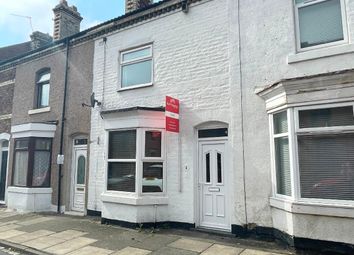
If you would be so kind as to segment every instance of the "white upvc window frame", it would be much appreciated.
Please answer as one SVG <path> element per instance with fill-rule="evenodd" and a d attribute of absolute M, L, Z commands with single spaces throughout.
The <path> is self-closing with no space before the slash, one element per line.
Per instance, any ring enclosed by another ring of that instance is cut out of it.
<path fill-rule="evenodd" d="M 327 205 L 350 205 L 354 206 L 354 201 L 346 200 L 321 199 L 317 198 L 305 198 L 301 197 L 300 171 L 299 164 L 298 150 L 299 150 L 298 144 L 297 142 L 298 136 L 311 135 L 322 135 L 331 134 L 350 133 L 354 133 L 354 126 L 339 126 L 327 127 L 305 128 L 299 128 L 299 112 L 305 110 L 309 110 L 324 109 L 341 107 L 350 106 L 353 108 L 353 117 L 354 115 L 354 102 L 344 102 L 346 103 L 323 104 L 311 106 L 306 106 L 296 107 L 294 110 L 294 119 L 295 135 L 294 133 L 295 142 L 294 144 L 296 153 L 295 156 L 295 165 L 296 173 L 295 171 L 297 181 L 296 184 L 296 190 L 297 190 L 295 199 L 300 202 L 316 204 Z"/>
<path fill-rule="evenodd" d="M 119 86 L 118 91 L 121 91 L 133 89 L 145 87 L 152 86 L 154 81 L 154 70 L 153 49 L 153 44 L 152 43 L 138 47 L 136 47 L 125 50 L 120 51 L 119 56 Z M 147 60 L 151 60 L 152 64 L 151 65 L 151 82 L 123 87 L 123 67 L 129 65 L 138 63 L 146 61 Z M 139 51 L 145 49 L 150 49 L 150 54 L 147 56 L 141 57 L 131 60 L 123 61 L 124 57 L 125 54 L 129 54 L 130 53 Z"/>
<path fill-rule="evenodd" d="M 154 197 L 165 197 L 167 193 L 166 192 L 167 185 L 166 180 L 167 180 L 166 175 L 165 145 L 165 130 L 161 128 L 126 128 L 122 129 L 117 129 L 107 130 L 106 140 L 105 163 L 106 161 L 105 188 L 105 194 L 111 194 L 118 197 L 130 197 L 135 198 Z M 108 190 L 108 170 L 110 162 L 135 162 L 135 192 L 118 191 L 114 190 Z M 128 131 L 131 130 L 136 130 L 136 159 L 109 159 L 109 140 L 110 132 Z M 143 162 L 163 162 L 163 192 L 142 192 L 143 168 Z M 145 157 L 145 131 L 157 131 L 161 132 L 161 157 Z"/>
<path fill-rule="evenodd" d="M 273 196 L 285 200 L 292 200 L 294 196 L 295 189 L 294 184 L 294 180 L 293 157 L 294 151 L 292 146 L 293 144 L 293 128 L 291 127 L 292 111 L 291 109 L 283 108 L 271 113 L 269 116 L 270 133 L 271 141 L 271 158 L 272 174 L 273 192 Z M 291 196 L 280 194 L 278 193 L 277 182 L 276 156 L 275 151 L 275 138 L 288 137 L 289 151 L 290 166 L 291 184 Z M 274 129 L 274 115 L 283 112 L 287 112 L 287 116 L 288 132 L 284 133 L 275 134 Z"/>
<path fill-rule="evenodd" d="M 297 52 L 304 52 L 317 49 L 323 48 L 340 45 L 344 44 L 349 43 L 348 26 L 346 11 L 345 0 L 340 0 L 341 8 L 342 27 L 343 29 L 343 40 L 335 41 L 336 42 L 325 43 L 317 45 L 304 48 L 301 47 L 300 31 L 299 22 L 299 9 L 308 6 L 316 4 L 327 1 L 330 1 L 328 0 L 304 0 L 304 3 L 298 4 L 295 3 L 295 0 L 293 0 L 294 2 L 295 20 L 296 40 Z"/>
<path fill-rule="evenodd" d="M 351 106 L 353 107 L 353 117 L 354 115 L 354 102 L 344 102 L 342 103 L 321 104 L 308 106 L 301 106 L 292 108 L 283 107 L 270 112 L 269 113 L 269 118 L 271 149 L 271 164 L 273 197 L 285 201 L 294 202 L 298 202 L 311 205 L 328 206 L 354 206 L 354 201 L 346 200 L 319 199 L 317 198 L 301 198 L 301 192 L 300 175 L 298 151 L 299 151 L 297 139 L 299 135 L 314 135 L 344 133 L 354 133 L 354 126 L 339 126 L 331 127 L 309 128 L 299 128 L 299 111 L 308 110 L 332 108 Z M 290 162 L 292 196 L 288 196 L 277 193 L 277 188 L 275 154 L 275 149 L 274 138 L 282 136 L 274 135 L 274 130 L 273 115 L 287 110 L 288 124 L 288 131 Z"/>

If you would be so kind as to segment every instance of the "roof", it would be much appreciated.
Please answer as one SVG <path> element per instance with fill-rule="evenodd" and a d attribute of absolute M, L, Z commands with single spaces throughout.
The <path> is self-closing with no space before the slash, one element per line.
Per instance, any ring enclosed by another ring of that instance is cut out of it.
<path fill-rule="evenodd" d="M 101 111 L 102 116 L 103 115 L 106 114 L 117 113 L 133 111 L 141 110 L 146 111 L 154 111 L 163 112 L 165 111 L 165 107 L 161 106 L 157 107 L 148 107 L 134 106 L 136 107 L 122 108 L 118 109 L 106 110 Z"/>
<path fill-rule="evenodd" d="M 37 58 L 39 54 L 40 56 L 48 54 L 58 50 L 62 49 L 62 46 L 69 42 L 73 45 L 97 38 L 105 35 L 125 28 L 144 21 L 149 20 L 176 10 L 182 9 L 183 5 L 182 4 L 187 0 L 163 0 L 158 2 L 128 13 L 95 26 L 66 38 L 59 40 L 40 48 L 8 60 L 4 62 L 0 59 L 0 70 L 10 68 L 16 65 Z M 189 4 L 204 1 L 202 0 L 189 0 Z"/>
<path fill-rule="evenodd" d="M 24 54 L 31 51 L 32 49 L 31 45 L 31 41 L 27 41 L 29 42 L 26 42 L 9 46 L 0 48 L 0 62 L 2 62 L 16 57 Z"/>

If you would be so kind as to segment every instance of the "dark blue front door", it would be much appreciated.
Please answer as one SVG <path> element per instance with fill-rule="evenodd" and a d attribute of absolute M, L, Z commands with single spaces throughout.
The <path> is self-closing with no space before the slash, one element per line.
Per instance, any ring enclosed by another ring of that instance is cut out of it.
<path fill-rule="evenodd" d="M 4 201 L 5 199 L 5 195 L 6 181 L 7 163 L 8 151 L 2 151 L 1 159 L 0 176 L 0 201 Z"/>

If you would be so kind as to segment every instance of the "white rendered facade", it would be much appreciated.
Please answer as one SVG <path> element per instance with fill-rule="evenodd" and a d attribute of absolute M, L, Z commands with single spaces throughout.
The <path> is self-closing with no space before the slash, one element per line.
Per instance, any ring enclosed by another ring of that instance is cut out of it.
<path fill-rule="evenodd" d="M 335 103 L 339 101 L 352 102 L 353 98 L 344 94 L 340 88 L 334 93 L 329 92 L 305 93 L 299 95 L 292 101 L 285 93 L 267 92 L 267 86 L 282 80 L 350 69 L 354 68 L 354 48 L 351 39 L 354 35 L 354 0 L 341 1 L 345 18 L 345 40 L 337 44 L 299 50 L 297 41 L 295 5 L 292 0 L 265 1 L 257 0 L 253 2 L 228 0 L 213 0 L 193 3 L 188 13 L 184 13 L 179 9 L 98 38 L 95 43 L 93 91 L 103 106 L 92 109 L 91 127 L 90 163 L 87 210 L 102 211 L 102 218 L 132 223 L 177 222 L 201 225 L 199 190 L 198 130 L 208 128 L 229 128 L 226 143 L 226 163 L 228 171 L 227 213 L 229 227 L 223 230 L 231 231 L 233 226 L 241 226 L 273 228 L 295 237 L 347 243 L 353 243 L 354 206 L 347 203 L 302 203 L 293 197 L 287 198 L 277 196 L 274 187 L 274 177 L 269 120 L 273 110 L 311 104 Z M 164 129 L 163 113 L 135 110 L 128 112 L 104 112 L 137 107 L 159 107 L 165 105 L 164 99 L 166 95 L 180 99 L 180 125 L 181 153 L 179 158 L 178 135 L 164 131 L 165 191 L 158 196 L 130 195 L 107 191 L 108 141 L 108 131 L 149 128 Z M 146 46 L 152 47 L 152 82 L 133 89 L 121 89 L 120 53 Z M 340 83 L 340 78 L 334 82 Z M 354 90 L 349 86 L 348 91 Z"/>

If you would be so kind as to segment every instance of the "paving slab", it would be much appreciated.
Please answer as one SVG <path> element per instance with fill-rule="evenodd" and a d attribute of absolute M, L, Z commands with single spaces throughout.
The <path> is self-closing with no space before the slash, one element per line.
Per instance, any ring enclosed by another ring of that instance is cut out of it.
<path fill-rule="evenodd" d="M 46 237 L 41 237 L 27 242 L 23 243 L 23 245 L 34 248 L 38 250 L 43 250 L 47 248 L 66 241 L 65 239 L 62 239 L 50 236 L 44 236 Z"/>
<path fill-rule="evenodd" d="M 263 251 L 255 250 L 251 249 L 247 249 L 240 254 L 242 255 L 282 255 L 279 253 L 275 253 Z"/>
<path fill-rule="evenodd" d="M 155 251 L 148 255 L 197 255 L 201 253 L 191 251 L 178 249 L 170 247 L 165 247 Z M 222 255 L 221 253 L 220 255 Z"/>
<path fill-rule="evenodd" d="M 140 249 L 132 247 L 127 247 L 123 249 L 112 254 L 110 255 L 146 255 L 151 253 L 151 251 L 142 249 Z"/>
<path fill-rule="evenodd" d="M 53 218 L 45 217 L 38 217 L 40 218 L 36 218 L 23 221 L 17 223 L 20 225 L 23 226 L 28 226 L 30 225 L 42 223 L 48 221 L 52 219 Z"/>
<path fill-rule="evenodd" d="M 179 249 L 187 250 L 197 252 L 202 252 L 208 248 L 212 245 L 212 243 L 194 240 L 192 239 L 186 239 L 182 238 L 168 245 L 168 246 Z"/>
<path fill-rule="evenodd" d="M 21 231 L 20 231 L 13 229 L 11 230 L 5 231 L 0 234 L 0 240 L 5 240 L 15 236 L 21 235 L 26 233 Z"/>
<path fill-rule="evenodd" d="M 171 235 L 167 235 L 155 234 L 151 236 L 143 240 L 144 241 L 137 242 L 130 246 L 132 246 L 138 248 L 144 249 L 148 250 L 153 251 L 160 249 L 177 240 L 181 238 L 180 237 Z"/>
<path fill-rule="evenodd" d="M 10 225 L 1 226 L 0 228 L 0 232 L 4 232 L 9 230 L 13 230 L 14 229 L 19 228 L 19 226 L 15 224 L 8 224 Z"/>
<path fill-rule="evenodd" d="M 12 221 L 1 222 L 0 224 L 0 227 L 3 226 L 11 224 L 15 224 L 19 221 L 16 220 L 14 220 Z"/>
<path fill-rule="evenodd" d="M 13 237 L 7 240 L 14 243 L 18 243 L 21 244 L 37 238 L 46 236 L 56 233 L 51 231 L 45 230 L 39 230 L 34 232 L 28 233 L 27 233 L 17 236 Z"/>
<path fill-rule="evenodd" d="M 64 242 L 50 247 L 44 250 L 44 251 L 52 254 L 61 255 L 66 254 L 93 243 L 97 241 L 98 240 L 83 237 L 79 237 Z"/>
<path fill-rule="evenodd" d="M 213 245 L 203 252 L 202 251 L 201 255 L 239 255 L 245 249 L 228 246 L 216 244 Z"/>
<path fill-rule="evenodd" d="M 61 239 L 68 240 L 85 235 L 88 233 L 80 231 L 73 230 L 69 229 L 71 230 L 67 230 L 54 234 L 50 236 L 53 237 Z"/>
<path fill-rule="evenodd" d="M 70 253 L 67 254 L 69 255 L 107 255 L 112 253 L 115 251 L 105 249 L 92 246 L 89 245 L 89 246 L 84 247 L 74 251 Z"/>

